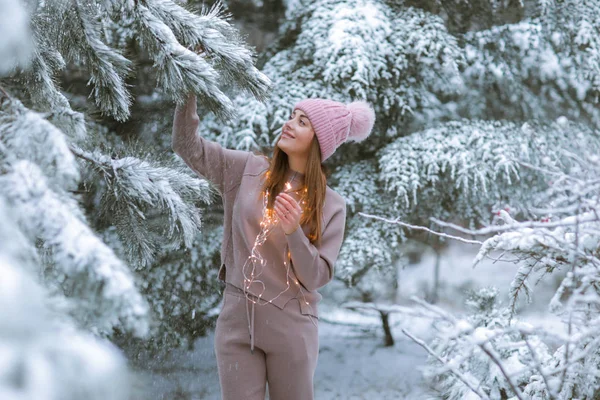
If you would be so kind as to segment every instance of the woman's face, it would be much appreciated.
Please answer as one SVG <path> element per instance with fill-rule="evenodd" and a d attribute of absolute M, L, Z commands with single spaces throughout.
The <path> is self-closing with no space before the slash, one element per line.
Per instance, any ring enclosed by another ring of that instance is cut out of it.
<path fill-rule="evenodd" d="M 311 143 L 314 136 L 314 130 L 306 114 L 302 111 L 298 109 L 295 109 L 288 118 L 288 119 L 283 125 L 280 137 L 276 144 L 282 150 L 289 155 L 307 156 L 309 152 Z"/>

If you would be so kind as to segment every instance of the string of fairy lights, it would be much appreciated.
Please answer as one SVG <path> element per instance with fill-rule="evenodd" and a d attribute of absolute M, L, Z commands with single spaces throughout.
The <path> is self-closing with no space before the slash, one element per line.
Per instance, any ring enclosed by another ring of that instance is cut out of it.
<path fill-rule="evenodd" d="M 268 208 L 269 190 L 267 189 L 263 196 L 262 203 L 262 218 L 260 224 L 261 230 L 257 235 L 250 253 L 242 267 L 242 272 L 244 277 L 243 290 L 246 299 L 258 305 L 263 305 L 271 303 L 288 290 L 290 289 L 290 270 L 291 254 L 287 245 L 285 249 L 284 264 L 286 271 L 286 286 L 281 292 L 271 299 L 268 300 L 262 299 L 266 288 L 264 283 L 260 278 L 266 265 L 267 261 L 261 254 L 259 249 L 265 242 L 275 226 L 279 223 L 279 219 L 273 209 Z M 312 308 L 305 298 L 303 289 L 297 279 L 291 278 L 299 289 L 303 299 L 297 299 L 307 304 L 312 312 Z M 260 293 L 254 294 L 247 291 L 254 285 L 258 285 L 261 289 Z M 291 184 L 288 180 L 285 184 L 284 194 L 291 192 Z M 302 208 L 305 204 L 304 195 L 299 203 Z M 309 314 L 311 321 L 316 324 L 312 315 Z M 306 194 L 307 189 L 303 188 Z"/>

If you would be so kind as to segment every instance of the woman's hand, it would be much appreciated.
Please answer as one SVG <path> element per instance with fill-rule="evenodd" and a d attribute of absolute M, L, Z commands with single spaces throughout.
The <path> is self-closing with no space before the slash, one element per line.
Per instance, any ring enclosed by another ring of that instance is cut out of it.
<path fill-rule="evenodd" d="M 286 193 L 282 192 L 276 196 L 274 209 L 284 231 L 288 235 L 294 232 L 298 228 L 301 215 L 302 209 L 298 203 L 293 197 Z"/>

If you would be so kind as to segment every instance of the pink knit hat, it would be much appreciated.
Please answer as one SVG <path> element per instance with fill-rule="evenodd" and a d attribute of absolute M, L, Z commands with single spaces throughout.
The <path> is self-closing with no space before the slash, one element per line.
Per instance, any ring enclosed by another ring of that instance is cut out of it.
<path fill-rule="evenodd" d="M 320 146 L 322 162 L 331 156 L 340 145 L 346 141 L 350 141 L 361 142 L 369 136 L 373 127 L 375 120 L 375 113 L 371 106 L 365 101 L 355 101 L 348 104 L 326 99 L 313 98 L 303 100 L 297 103 L 293 108 L 303 111 L 308 117 L 312 125 Z"/>

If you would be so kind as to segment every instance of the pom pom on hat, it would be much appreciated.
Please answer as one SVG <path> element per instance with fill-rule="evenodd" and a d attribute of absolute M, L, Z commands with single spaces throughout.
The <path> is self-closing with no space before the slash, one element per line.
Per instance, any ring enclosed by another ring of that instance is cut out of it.
<path fill-rule="evenodd" d="M 375 113 L 372 107 L 366 101 L 354 101 L 346 106 L 352 116 L 347 141 L 351 141 L 360 142 L 367 138 L 370 134 L 374 125 L 375 119 Z"/>

